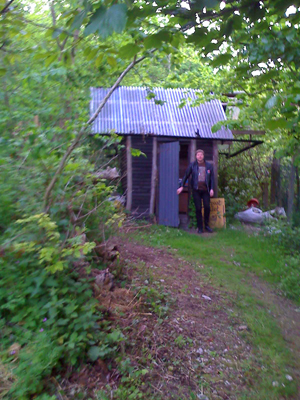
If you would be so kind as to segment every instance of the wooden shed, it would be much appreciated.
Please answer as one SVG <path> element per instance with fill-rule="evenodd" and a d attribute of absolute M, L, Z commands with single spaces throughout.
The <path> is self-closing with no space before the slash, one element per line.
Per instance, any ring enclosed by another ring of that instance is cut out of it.
<path fill-rule="evenodd" d="M 177 227 L 182 219 L 188 214 L 188 207 L 190 194 L 189 185 L 185 187 L 184 191 L 179 197 L 176 191 L 189 163 L 195 160 L 195 152 L 199 147 L 205 151 L 205 159 L 214 164 L 215 184 L 215 197 L 218 197 L 218 144 L 227 143 L 234 139 L 231 131 L 223 127 L 215 133 L 211 133 L 211 127 L 218 122 L 226 119 L 224 110 L 220 101 L 215 100 L 195 106 L 193 104 L 197 98 L 196 91 L 191 89 L 170 89 L 156 88 L 152 90 L 149 97 L 149 89 L 142 87 L 118 87 L 113 93 L 93 125 L 93 134 L 108 134 L 113 132 L 123 136 L 125 145 L 123 154 L 121 158 L 121 171 L 124 176 L 123 183 L 124 192 L 126 196 L 126 208 L 138 216 L 146 218 L 154 214 L 160 224 Z M 99 88 L 91 88 L 91 114 L 95 111 L 109 89 Z M 146 155 L 137 157 L 132 156 L 131 149 L 139 149 Z"/>

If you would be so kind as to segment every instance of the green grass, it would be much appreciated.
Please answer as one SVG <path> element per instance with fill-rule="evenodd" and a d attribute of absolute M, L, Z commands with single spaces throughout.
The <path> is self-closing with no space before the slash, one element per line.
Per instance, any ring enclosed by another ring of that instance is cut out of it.
<path fill-rule="evenodd" d="M 251 283 L 251 275 L 254 274 L 275 285 L 279 284 L 281 277 L 281 268 L 285 261 L 278 248 L 263 236 L 254 236 L 239 230 L 221 230 L 215 235 L 208 237 L 190 234 L 176 229 L 155 226 L 146 232 L 139 231 L 134 240 L 142 240 L 144 244 L 156 247 L 166 246 L 173 249 L 177 249 L 176 255 L 192 262 L 206 280 L 212 285 L 222 290 L 235 305 L 235 314 L 243 323 L 247 324 L 249 331 L 243 333 L 244 338 L 255 348 L 255 358 L 263 367 L 259 373 L 251 371 L 250 363 L 243 366 L 243 372 L 253 380 L 253 385 L 248 389 L 247 394 L 240 393 L 240 399 L 264 400 L 296 398 L 296 381 L 288 382 L 285 377 L 286 373 L 292 375 L 291 368 L 296 367 L 295 362 L 283 338 L 276 321 L 270 314 L 270 305 L 266 306 L 265 302 L 256 297 Z M 271 384 L 275 381 L 280 383 L 277 388 Z"/>

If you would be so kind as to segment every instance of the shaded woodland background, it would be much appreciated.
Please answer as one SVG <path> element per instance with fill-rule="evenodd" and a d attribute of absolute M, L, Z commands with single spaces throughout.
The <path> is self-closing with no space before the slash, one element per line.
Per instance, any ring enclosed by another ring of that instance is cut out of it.
<path fill-rule="evenodd" d="M 1 87 L 0 136 L 0 231 L 2 244 L 0 250 L 0 316 L 1 348 L 4 362 L 17 362 L 8 382 L 9 398 L 29 398 L 37 393 L 40 399 L 54 398 L 44 392 L 45 378 L 69 365 L 76 366 L 91 356 L 90 349 L 97 343 L 102 358 L 115 357 L 122 339 L 121 331 L 109 331 L 93 297 L 88 275 L 82 274 L 81 267 L 103 269 L 95 248 L 132 220 L 110 197 L 121 193 L 120 183 L 95 178 L 98 170 L 119 165 L 117 156 L 121 149 L 120 139 L 113 133 L 109 137 L 89 136 L 89 86 L 111 87 L 118 84 L 152 87 L 187 87 L 199 89 L 199 102 L 217 98 L 240 109 L 239 120 L 233 120 L 228 113 L 227 127 L 232 128 L 265 130 L 264 144 L 232 159 L 219 158 L 219 193 L 226 198 L 227 215 L 230 222 L 235 212 L 244 208 L 249 197 L 258 197 L 264 210 L 280 205 L 288 212 L 288 222 L 279 222 L 281 234 L 275 238 L 286 257 L 288 280 L 285 293 L 295 299 L 299 294 L 299 241 L 300 224 L 299 153 L 300 128 L 299 123 L 300 88 L 299 11 L 289 2 L 279 0 L 262 2 L 242 0 L 224 2 L 204 0 L 188 2 L 185 8 L 174 1 L 138 2 L 82 1 L 8 1 L 0 0 L 0 83 Z M 231 100 L 225 93 L 237 93 Z"/>

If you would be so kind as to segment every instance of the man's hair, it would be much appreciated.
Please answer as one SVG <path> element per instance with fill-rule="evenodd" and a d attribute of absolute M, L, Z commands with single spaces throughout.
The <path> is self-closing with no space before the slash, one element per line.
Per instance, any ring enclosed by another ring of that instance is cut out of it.
<path fill-rule="evenodd" d="M 198 154 L 196 153 L 202 152 L 204 157 L 205 153 L 204 150 L 200 149 L 197 149 L 195 153 L 196 156 Z"/>

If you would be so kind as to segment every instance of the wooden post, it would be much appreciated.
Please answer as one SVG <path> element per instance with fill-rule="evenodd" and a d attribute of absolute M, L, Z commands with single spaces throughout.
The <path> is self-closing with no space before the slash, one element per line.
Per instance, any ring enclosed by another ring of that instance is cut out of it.
<path fill-rule="evenodd" d="M 131 211 L 132 205 L 132 163 L 131 144 L 131 136 L 127 136 L 126 141 L 126 149 L 127 169 L 127 189 L 126 206 L 126 210 Z"/>
<path fill-rule="evenodd" d="M 152 166 L 151 185 L 150 204 L 150 212 L 149 210 L 150 215 L 153 215 L 154 213 L 155 197 L 156 188 L 157 170 L 157 139 L 155 136 L 153 139 L 152 158 Z"/>
<path fill-rule="evenodd" d="M 189 162 L 192 163 L 196 160 L 196 154 L 195 156 L 196 150 L 196 145 L 197 147 L 196 139 L 191 139 L 189 144 L 189 148 L 188 153 L 189 151 Z M 188 210 L 187 214 L 188 216 L 188 222 L 189 220 L 189 207 L 191 199 L 191 185 L 189 182 L 188 189 Z"/>
<path fill-rule="evenodd" d="M 39 117 L 40 116 L 36 115 L 34 117 L 34 122 L 37 127 L 40 127 Z"/>
<path fill-rule="evenodd" d="M 214 174 L 214 197 L 217 198 L 218 196 L 218 143 L 217 141 L 213 141 L 213 156 Z"/>
<path fill-rule="evenodd" d="M 195 155 L 196 149 L 196 139 L 191 139 L 190 143 L 189 152 L 189 159 L 190 163 L 194 162 L 196 159 Z"/>

